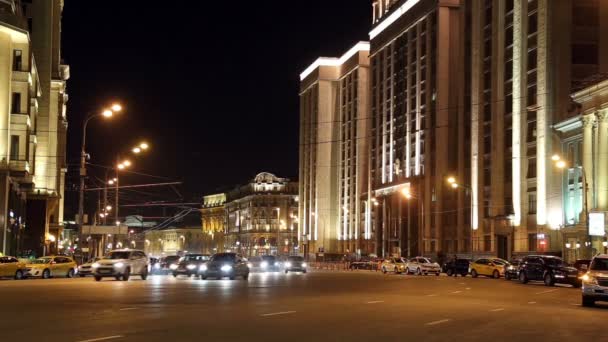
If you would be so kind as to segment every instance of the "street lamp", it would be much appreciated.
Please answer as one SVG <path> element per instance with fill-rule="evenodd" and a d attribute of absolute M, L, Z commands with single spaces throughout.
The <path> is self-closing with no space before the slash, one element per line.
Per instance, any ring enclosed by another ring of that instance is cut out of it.
<path fill-rule="evenodd" d="M 453 176 L 448 176 L 446 179 L 447 183 L 449 184 L 451 188 L 455 190 L 461 187 L 467 190 L 468 191 L 472 191 L 472 190 L 471 186 L 458 183 L 457 178 Z M 473 261 L 474 257 L 473 236 L 473 224 L 471 224 L 470 235 L 470 240 L 471 258 Z M 471 203 L 470 207 L 471 207 L 470 213 L 471 217 L 470 216 L 471 223 L 473 219 L 473 213 L 474 208 L 473 203 L 472 204 L 473 200 L 471 197 Z"/>

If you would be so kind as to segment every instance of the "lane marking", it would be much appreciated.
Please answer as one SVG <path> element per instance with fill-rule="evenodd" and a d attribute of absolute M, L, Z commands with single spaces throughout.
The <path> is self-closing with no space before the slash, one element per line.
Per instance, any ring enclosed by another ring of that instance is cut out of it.
<path fill-rule="evenodd" d="M 365 304 L 373 304 L 380 303 L 384 303 L 384 301 L 369 301 Z"/>
<path fill-rule="evenodd" d="M 498 308 L 490 310 L 490 312 L 498 312 L 506 310 L 503 308 Z"/>
<path fill-rule="evenodd" d="M 581 306 L 581 304 L 577 303 L 571 303 L 571 305 L 576 306 Z"/>
<path fill-rule="evenodd" d="M 102 341 L 114 339 L 121 338 L 125 336 L 119 335 L 113 335 L 115 336 L 110 336 L 98 338 L 83 340 L 77 342 L 89 342 Z"/>
<path fill-rule="evenodd" d="M 458 283 L 461 285 L 466 285 L 466 283 Z"/>
<path fill-rule="evenodd" d="M 451 294 L 457 294 L 463 292 L 461 291 L 453 291 L 455 292 L 451 292 Z"/>
<path fill-rule="evenodd" d="M 465 290 L 472 290 L 470 289 L 472 288 L 469 287 L 465 288 Z"/>
<path fill-rule="evenodd" d="M 121 311 L 126 311 L 131 310 L 135 310 L 138 308 L 132 307 L 128 307 L 126 308 L 122 308 L 118 310 Z"/>
<path fill-rule="evenodd" d="M 543 292 L 535 293 L 535 295 L 537 295 L 544 294 L 558 291 L 558 289 L 552 289 L 554 290 L 541 291 Z"/>
<path fill-rule="evenodd" d="M 297 312 L 295 311 L 286 311 L 284 312 L 280 312 L 264 314 L 260 315 L 263 317 L 267 317 L 280 315 L 293 314 Z"/>
<path fill-rule="evenodd" d="M 430 294 L 426 296 L 430 297 L 435 297 L 439 295 L 437 294 Z"/>
<path fill-rule="evenodd" d="M 449 322 L 450 321 L 452 320 L 450 319 L 442 319 L 444 320 L 440 320 L 426 323 L 425 325 L 428 326 L 432 326 Z"/>
<path fill-rule="evenodd" d="M 530 302 L 527 303 L 529 304 L 534 304 L 538 303 L 534 301 L 530 301 Z"/>

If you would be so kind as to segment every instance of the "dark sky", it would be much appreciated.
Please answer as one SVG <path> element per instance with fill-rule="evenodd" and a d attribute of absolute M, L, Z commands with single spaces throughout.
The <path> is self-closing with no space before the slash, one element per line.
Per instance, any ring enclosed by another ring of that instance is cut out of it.
<path fill-rule="evenodd" d="M 229 1 L 165 1 L 131 0 L 117 2 L 110 6 L 106 0 L 66 0 L 63 17 L 63 57 L 72 69 L 68 87 L 70 97 L 68 109 L 69 122 L 68 157 L 70 168 L 68 183 L 76 183 L 78 157 L 84 116 L 88 111 L 98 111 L 116 98 L 126 105 L 125 115 L 110 122 L 91 122 L 87 141 L 92 163 L 109 165 L 114 157 L 142 139 L 148 140 L 153 148 L 148 155 L 136 160 L 134 170 L 184 181 L 181 189 L 187 200 L 200 200 L 200 195 L 245 182 L 259 172 L 266 171 L 294 179 L 298 176 L 298 74 L 319 56 L 339 56 L 359 40 L 366 40 L 371 20 L 371 0 Z M 131 184 L 146 182 L 154 179 L 130 177 L 126 182 Z"/>

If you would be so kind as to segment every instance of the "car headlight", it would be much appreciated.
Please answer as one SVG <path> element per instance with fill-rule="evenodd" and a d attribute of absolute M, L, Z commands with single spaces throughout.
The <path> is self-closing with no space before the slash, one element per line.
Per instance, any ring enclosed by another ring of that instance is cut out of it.
<path fill-rule="evenodd" d="M 190 264 L 191 265 L 187 265 L 187 269 L 190 270 L 192 270 L 196 268 L 196 265 Z"/>
<path fill-rule="evenodd" d="M 265 262 L 262 262 L 260 266 L 263 268 L 267 268 L 268 267 L 268 263 L 264 261 Z"/>
<path fill-rule="evenodd" d="M 252 268 L 254 266 L 250 263 L 247 263 L 248 268 Z"/>
<path fill-rule="evenodd" d="M 169 268 L 172 270 L 176 270 L 178 267 L 178 265 L 176 264 L 171 264 Z"/>
<path fill-rule="evenodd" d="M 285 262 L 285 267 L 289 268 L 290 267 L 292 266 L 291 262 Z"/>
<path fill-rule="evenodd" d="M 124 265 L 124 263 L 120 262 L 118 262 L 114 264 L 114 267 L 117 268 L 122 268 Z"/>
<path fill-rule="evenodd" d="M 590 274 L 586 274 L 581 277 L 582 281 L 586 284 L 593 285 L 597 285 L 597 279 L 593 276 L 588 275 Z"/>
<path fill-rule="evenodd" d="M 199 271 L 207 271 L 207 265 L 203 264 L 199 266 Z"/>
<path fill-rule="evenodd" d="M 302 267 L 307 267 L 307 263 L 302 263 L 302 265 L 301 263 Z"/>
<path fill-rule="evenodd" d="M 92 264 L 92 268 L 97 268 L 101 265 L 97 262 L 96 262 Z"/>
<path fill-rule="evenodd" d="M 233 268 L 232 266 L 228 265 L 224 265 L 222 266 L 221 267 L 221 271 L 226 272 L 228 272 L 232 270 Z"/>
<path fill-rule="evenodd" d="M 160 265 L 161 264 L 157 263 L 155 264 L 154 265 L 155 270 L 156 269 L 160 269 Z"/>

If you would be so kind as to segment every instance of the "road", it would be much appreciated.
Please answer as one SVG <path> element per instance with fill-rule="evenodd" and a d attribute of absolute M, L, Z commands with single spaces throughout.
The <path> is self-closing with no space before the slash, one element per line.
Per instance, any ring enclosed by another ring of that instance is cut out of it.
<path fill-rule="evenodd" d="M 203 280 L 165 276 L 152 276 L 145 282 L 134 277 L 128 282 L 105 280 L 99 283 L 90 278 L 11 281 L 0 281 L 0 330 L 3 341 L 27 341 L 32 340 L 72 342 L 89 341 L 286 341 L 371 341 L 530 341 L 539 339 L 545 341 L 606 340 L 605 323 L 608 316 L 608 304 L 586 309 L 580 306 L 580 290 L 568 287 L 546 287 L 540 283 L 524 285 L 503 279 L 390 275 L 366 271 L 344 272 L 311 271 L 307 274 L 251 274 L 249 280 Z"/>

